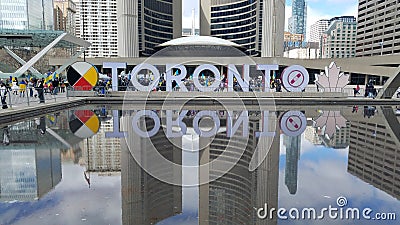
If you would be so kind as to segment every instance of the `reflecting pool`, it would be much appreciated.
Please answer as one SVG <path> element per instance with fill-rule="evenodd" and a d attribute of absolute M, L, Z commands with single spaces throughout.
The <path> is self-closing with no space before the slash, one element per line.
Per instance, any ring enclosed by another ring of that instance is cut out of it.
<path fill-rule="evenodd" d="M 0 224 L 173 224 L 364 224 L 398 224 L 400 213 L 400 114 L 394 106 L 345 106 L 325 107 L 281 106 L 268 110 L 253 109 L 229 112 L 217 107 L 187 107 L 177 110 L 164 110 L 156 107 L 143 110 L 118 106 L 85 106 L 2 125 L 0 132 L 2 142 L 0 146 Z"/>

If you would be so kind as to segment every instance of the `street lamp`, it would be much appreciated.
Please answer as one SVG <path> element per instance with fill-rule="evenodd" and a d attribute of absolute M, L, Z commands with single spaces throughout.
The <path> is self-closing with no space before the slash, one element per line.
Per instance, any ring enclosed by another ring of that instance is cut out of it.
<path fill-rule="evenodd" d="M 381 57 L 383 54 L 383 47 L 384 43 L 383 40 L 380 42 L 379 43 L 381 47 Z"/>

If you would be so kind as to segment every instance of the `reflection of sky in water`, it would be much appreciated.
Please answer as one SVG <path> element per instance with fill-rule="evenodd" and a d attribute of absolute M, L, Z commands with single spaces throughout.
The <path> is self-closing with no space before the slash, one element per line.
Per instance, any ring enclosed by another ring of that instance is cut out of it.
<path fill-rule="evenodd" d="M 305 139 L 303 134 L 302 139 L 302 145 L 298 169 L 298 187 L 296 195 L 290 195 L 288 189 L 285 184 L 285 177 L 286 155 L 282 144 L 281 150 L 279 176 L 279 206 L 286 209 L 297 208 L 300 210 L 308 207 L 316 208 L 317 212 L 332 205 L 332 207 L 337 207 L 336 201 L 338 197 L 345 196 L 348 201 L 348 207 L 361 209 L 370 208 L 375 212 L 383 212 L 390 213 L 395 212 L 399 217 L 400 202 L 393 197 L 354 176 L 347 172 L 348 153 L 348 149 L 334 149 L 321 146 L 315 146 Z M 289 220 L 280 220 L 278 224 L 398 224 L 398 221 L 366 221 L 340 220 L 336 221 L 328 219 L 320 221 L 301 220 L 297 221 Z"/>
<path fill-rule="evenodd" d="M 120 176 L 110 177 L 103 177 L 92 174 L 91 181 L 91 186 L 90 190 L 83 176 L 84 168 L 77 165 L 68 164 L 64 163 L 62 169 L 63 178 L 59 185 L 37 202 L 15 203 L 12 204 L 0 203 L 0 224 L 61 224 L 65 225 L 86 224 L 121 224 L 121 204 L 120 181 Z"/>
<path fill-rule="evenodd" d="M 349 149 L 333 149 L 322 146 L 315 146 L 302 136 L 301 141 L 301 152 L 298 167 L 297 192 L 294 196 L 290 194 L 285 183 L 286 154 L 282 134 L 281 139 L 281 149 L 279 173 L 279 207 L 289 209 L 294 207 L 299 209 L 313 207 L 318 211 L 330 205 L 337 208 L 336 199 L 340 196 L 345 196 L 349 202 L 349 207 L 356 207 L 362 209 L 368 207 L 377 212 L 396 212 L 399 217 L 400 202 L 391 196 L 354 176 L 347 172 L 347 168 Z M 92 174 L 90 190 L 83 176 L 84 167 L 63 161 L 62 168 L 62 180 L 56 187 L 37 202 L 16 203 L 10 204 L 0 202 L 0 224 L 72 224 L 121 224 L 121 176 L 104 177 Z M 199 188 L 183 188 L 182 204 L 182 213 L 159 222 L 160 225 L 183 224 L 187 225 L 198 224 Z M 277 224 L 399 224 L 395 221 L 359 221 L 347 220 L 336 221 L 327 219 L 320 221 L 301 220 L 297 221 L 289 220 L 279 220 Z M 183 156 L 183 164 L 192 165 L 198 161 L 197 152 L 191 153 L 184 151 Z M 198 179 L 197 170 L 183 172 L 183 180 L 189 182 Z M 184 149 L 197 149 L 190 137 L 185 136 L 182 141 Z"/>

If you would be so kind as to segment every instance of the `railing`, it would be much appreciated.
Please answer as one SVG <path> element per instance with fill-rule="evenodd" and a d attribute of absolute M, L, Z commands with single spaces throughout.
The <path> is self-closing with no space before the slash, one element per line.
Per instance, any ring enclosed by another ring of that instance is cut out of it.
<path fill-rule="evenodd" d="M 97 86 L 89 91 L 85 91 L 84 89 L 77 87 L 69 87 L 67 91 L 67 97 L 90 96 L 100 96 L 105 97 L 110 95 L 111 91 L 111 87 Z M 355 90 L 356 86 L 349 86 L 344 88 L 338 89 L 334 92 L 344 94 L 350 97 L 365 97 L 365 88 L 360 88 L 356 93 Z M 303 92 L 291 93 L 295 96 L 300 97 L 305 96 L 309 96 L 308 92 L 309 93 L 324 93 L 325 90 L 314 85 L 309 85 Z M 203 92 L 228 92 L 228 87 L 219 87 L 215 88 L 211 87 L 202 87 Z M 251 86 L 249 88 L 250 92 L 260 93 L 265 91 L 263 86 Z M 132 86 L 119 86 L 118 89 L 120 92 L 129 91 L 139 91 Z M 400 90 L 396 89 L 390 89 L 385 91 L 396 98 L 400 98 Z M 200 90 L 193 85 L 185 85 L 186 89 L 190 92 L 200 92 Z M 161 92 L 166 91 L 166 86 L 158 86 L 151 91 L 153 92 Z M 242 88 L 238 86 L 233 88 L 234 92 L 243 92 Z M 179 92 L 183 90 L 178 86 L 173 88 L 172 92 Z M 377 94 L 383 91 L 382 87 L 376 87 L 376 94 Z M 271 88 L 270 91 L 275 93 L 277 92 L 275 88 Z M 281 92 L 287 92 L 282 86 Z"/>
<path fill-rule="evenodd" d="M 28 88 L 24 89 L 18 88 L 20 89 L 9 89 L 7 93 L 7 99 L 6 97 L 7 106 L 10 108 L 24 106 L 31 106 L 39 104 L 40 100 L 39 95 L 40 89 L 34 88 Z M 46 103 L 59 101 L 62 99 L 66 99 L 67 96 L 64 88 L 63 92 L 62 89 L 58 87 L 57 91 L 50 91 L 49 89 L 45 88 L 43 91 L 44 102 Z"/>
<path fill-rule="evenodd" d="M 106 95 L 111 91 L 111 87 L 96 86 L 92 89 L 88 91 L 87 89 L 79 87 L 67 87 L 68 96 L 72 96 L 75 94 L 72 92 L 83 92 L 87 93 L 90 92 L 94 95 Z M 202 87 L 203 92 L 228 92 L 228 87 Z M 324 92 L 324 89 L 313 86 L 309 86 L 302 92 L 309 92 L 313 93 Z M 350 87 L 346 87 L 338 90 L 337 92 L 341 93 L 345 93 L 350 96 L 354 95 L 354 88 Z M 122 92 L 126 91 L 139 91 L 132 86 L 119 86 L 117 90 Z M 254 86 L 249 88 L 249 92 L 264 92 L 264 86 Z M 190 92 L 200 92 L 200 90 L 194 86 L 185 88 Z M 158 86 L 151 91 L 166 91 L 166 86 Z M 237 86 L 232 88 L 234 92 L 243 92 L 242 88 Z M 178 92 L 182 91 L 180 87 L 175 87 L 171 90 L 174 92 Z M 270 92 L 277 92 L 276 88 L 270 88 Z M 358 95 L 362 94 L 363 95 L 365 91 L 361 88 Z M 281 92 L 288 92 L 282 87 L 280 93 Z"/>

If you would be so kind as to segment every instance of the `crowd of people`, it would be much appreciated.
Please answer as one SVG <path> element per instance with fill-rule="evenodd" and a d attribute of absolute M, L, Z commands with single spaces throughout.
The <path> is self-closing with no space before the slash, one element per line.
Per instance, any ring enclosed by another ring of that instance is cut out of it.
<path fill-rule="evenodd" d="M 216 91 L 223 92 L 228 90 L 228 79 L 225 77 L 223 77 L 220 83 L 219 87 L 215 88 L 215 90 L 211 90 L 211 88 L 214 89 L 213 84 L 215 82 L 215 78 L 202 76 L 199 79 L 199 84 L 206 88 L 209 87 L 211 91 Z M 131 90 L 135 90 L 132 83 L 128 77 L 119 77 L 118 82 L 118 90 L 121 91 Z M 249 84 L 249 91 L 263 91 L 264 83 L 262 77 L 250 79 Z M 190 77 L 182 80 L 182 86 L 185 86 L 188 91 L 198 91 L 194 84 L 194 80 Z M 272 80 L 270 84 L 271 89 L 275 89 L 276 92 L 282 92 L 282 83 L 280 79 L 276 78 L 277 79 Z M 166 80 L 164 76 L 161 76 L 154 91 L 166 91 Z M 150 85 L 153 82 L 154 78 L 146 76 L 148 77 L 138 77 L 138 81 L 141 85 L 146 86 Z M 236 78 L 235 77 L 233 80 L 233 90 L 239 92 L 243 90 Z M 105 90 L 111 87 L 111 81 L 107 80 L 108 81 L 101 81 L 99 88 L 103 86 Z M 172 86 L 173 90 L 177 91 L 181 88 L 177 82 L 173 80 Z"/>
<path fill-rule="evenodd" d="M 58 78 L 46 82 L 45 78 L 38 79 L 34 78 L 28 79 L 24 78 L 19 80 L 15 77 L 11 79 L 0 80 L 0 91 L 2 108 L 4 109 L 8 108 L 7 102 L 7 98 L 12 95 L 20 96 L 18 97 L 23 98 L 27 97 L 34 98 L 38 98 L 39 103 L 45 103 L 45 94 L 57 95 L 59 92 L 63 93 L 66 89 L 66 85 L 63 79 L 59 80 Z"/>

